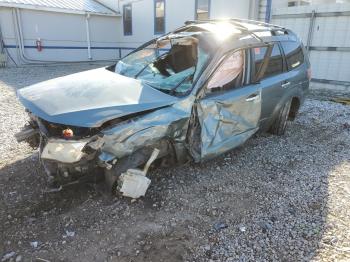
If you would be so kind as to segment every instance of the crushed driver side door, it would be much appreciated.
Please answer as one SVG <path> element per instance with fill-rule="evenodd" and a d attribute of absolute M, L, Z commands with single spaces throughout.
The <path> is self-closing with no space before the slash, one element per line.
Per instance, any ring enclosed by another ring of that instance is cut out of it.
<path fill-rule="evenodd" d="M 260 84 L 242 87 L 241 89 L 229 91 L 223 94 L 216 95 L 202 99 L 197 105 L 198 118 L 201 128 L 201 132 L 200 136 L 201 142 L 201 160 L 214 157 L 230 150 L 242 144 L 258 130 L 261 111 L 261 89 L 259 85 Z"/>
<path fill-rule="evenodd" d="M 196 106 L 197 120 L 200 125 L 200 144 L 198 150 L 200 153 L 200 161 L 214 157 L 230 150 L 242 144 L 256 132 L 259 128 L 259 122 L 261 115 L 261 86 L 259 83 L 255 84 L 245 84 L 247 77 L 242 77 L 242 82 L 238 84 L 234 81 L 225 86 L 225 90 L 212 91 L 197 101 Z M 245 75 L 250 72 L 249 66 L 245 63 Z M 220 66 L 220 64 L 214 73 L 214 77 Z M 248 61 L 247 56 L 244 60 Z M 225 58 L 221 65 L 225 62 Z"/>

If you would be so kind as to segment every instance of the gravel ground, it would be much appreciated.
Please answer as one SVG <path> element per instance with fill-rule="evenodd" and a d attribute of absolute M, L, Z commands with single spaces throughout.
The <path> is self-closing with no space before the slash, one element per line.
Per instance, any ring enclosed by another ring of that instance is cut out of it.
<path fill-rule="evenodd" d="M 124 198 L 113 198 L 105 194 L 96 185 L 81 185 L 53 194 L 46 194 L 42 192 L 46 185 L 44 173 L 38 162 L 38 154 L 24 144 L 17 144 L 12 135 L 25 124 L 26 116 L 21 105 L 17 102 L 13 89 L 54 77 L 95 67 L 94 65 L 77 65 L 73 66 L 0 69 L 0 99 L 1 103 L 0 118 L 0 258 L 12 257 L 15 261 L 311 261 L 350 261 L 350 107 L 330 102 L 308 99 L 296 121 L 290 124 L 285 136 L 258 135 L 239 148 L 221 157 L 200 165 L 192 164 L 164 169 L 157 169 L 151 172 L 152 183 L 146 197 L 133 203 Z"/>

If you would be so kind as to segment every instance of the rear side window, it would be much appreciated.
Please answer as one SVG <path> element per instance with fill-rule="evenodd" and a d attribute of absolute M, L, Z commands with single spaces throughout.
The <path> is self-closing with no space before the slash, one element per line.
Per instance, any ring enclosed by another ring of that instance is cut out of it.
<path fill-rule="evenodd" d="M 274 45 L 268 65 L 264 74 L 263 79 L 266 78 L 276 75 L 277 75 L 283 72 L 283 62 L 282 55 L 278 46 L 278 44 L 274 44 Z M 254 53 L 255 73 L 257 74 L 259 71 L 262 64 L 268 48 L 266 47 L 258 47 L 253 49 Z"/>
<path fill-rule="evenodd" d="M 281 43 L 284 51 L 288 67 L 288 70 L 292 70 L 303 64 L 304 60 L 304 56 L 302 48 L 300 44 L 296 42 L 283 42 Z"/>

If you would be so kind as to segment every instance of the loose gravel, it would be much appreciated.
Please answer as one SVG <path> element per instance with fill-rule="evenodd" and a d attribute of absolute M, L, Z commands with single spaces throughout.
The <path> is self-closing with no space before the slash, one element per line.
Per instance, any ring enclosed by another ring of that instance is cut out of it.
<path fill-rule="evenodd" d="M 98 185 L 79 185 L 54 194 L 43 193 L 46 184 L 44 172 L 38 161 L 38 154 L 24 144 L 17 144 L 12 135 L 24 125 L 27 118 L 22 107 L 16 100 L 14 89 L 54 77 L 95 67 L 95 65 L 75 65 L 69 66 L 0 69 L 0 234 L 0 257 L 12 261 L 311 261 L 350 261 L 350 107 L 330 102 L 308 99 L 302 108 L 299 117 L 289 125 L 286 135 L 280 137 L 264 134 L 257 135 L 241 147 L 214 160 L 201 164 L 190 164 L 176 167 L 155 169 L 151 173 L 152 184 L 145 198 L 132 203 L 127 198 L 113 198 L 101 191 Z"/>

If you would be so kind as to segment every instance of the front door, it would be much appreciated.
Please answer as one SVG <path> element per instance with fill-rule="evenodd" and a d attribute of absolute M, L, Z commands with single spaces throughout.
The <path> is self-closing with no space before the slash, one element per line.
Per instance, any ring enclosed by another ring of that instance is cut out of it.
<path fill-rule="evenodd" d="M 197 106 L 198 119 L 201 127 L 201 159 L 211 158 L 228 151 L 242 144 L 258 130 L 261 113 L 261 89 L 259 84 L 242 87 L 242 88 L 230 91 L 202 99 Z"/>
<path fill-rule="evenodd" d="M 200 160 L 211 158 L 228 151 L 242 144 L 258 130 L 261 113 L 261 88 L 260 84 L 255 84 L 245 85 L 245 81 L 247 73 L 246 58 L 247 52 L 243 50 L 239 50 L 227 55 L 220 64 L 209 81 L 205 88 L 206 94 L 196 103 L 196 109 L 199 125 L 200 123 L 200 142 L 199 144 Z"/>

